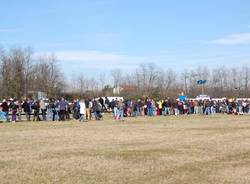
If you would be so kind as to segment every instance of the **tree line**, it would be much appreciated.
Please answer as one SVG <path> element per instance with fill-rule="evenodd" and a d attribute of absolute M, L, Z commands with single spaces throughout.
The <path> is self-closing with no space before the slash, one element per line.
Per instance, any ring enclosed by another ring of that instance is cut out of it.
<path fill-rule="evenodd" d="M 215 68 L 199 67 L 181 72 L 176 71 L 172 69 L 166 69 L 160 68 L 152 63 L 145 63 L 141 64 L 131 72 L 123 71 L 122 68 L 113 70 L 110 72 L 98 74 L 100 75 L 94 78 L 88 77 L 81 74 L 71 77 L 70 82 L 67 82 L 65 75 L 62 71 L 54 54 L 36 56 L 31 48 L 23 48 L 17 47 L 8 49 L 0 49 L 0 97 L 14 97 L 18 98 L 28 96 L 33 91 L 41 91 L 46 93 L 48 97 L 58 97 L 63 95 L 69 98 L 81 98 L 85 97 L 108 96 L 118 95 L 127 98 L 137 98 L 149 96 L 156 98 L 175 97 L 182 93 L 190 97 L 194 97 L 200 94 L 202 86 L 197 84 L 197 80 L 206 80 L 207 82 L 203 87 L 206 94 L 212 97 L 250 97 L 250 68 L 248 65 L 240 67 L 229 67 L 223 66 Z"/>
<path fill-rule="evenodd" d="M 7 50 L 2 48 L 0 51 L 0 84 L 1 88 L 0 93 L 0 97 L 11 97 L 20 98 L 24 96 L 28 96 L 32 91 L 40 91 L 45 92 L 49 96 L 55 96 L 61 93 L 64 87 L 63 74 L 58 66 L 56 58 L 53 54 L 49 55 L 42 55 L 34 57 L 34 53 L 33 53 L 31 48 L 12 48 Z"/>
<path fill-rule="evenodd" d="M 170 69 L 164 71 L 160 69 L 156 70 L 155 67 L 150 64 L 142 64 L 131 77 L 132 83 L 136 84 L 139 93 L 152 95 L 165 96 L 172 96 L 178 94 L 181 92 L 190 97 L 194 97 L 202 93 L 202 87 L 204 87 L 205 94 L 206 94 L 212 97 L 250 97 L 249 89 L 250 69 L 248 66 L 229 68 L 223 66 L 211 69 L 204 67 L 198 67 L 193 70 L 186 70 L 180 73 L 177 72 Z M 202 86 L 197 84 L 197 80 L 203 80 L 208 81 Z"/>

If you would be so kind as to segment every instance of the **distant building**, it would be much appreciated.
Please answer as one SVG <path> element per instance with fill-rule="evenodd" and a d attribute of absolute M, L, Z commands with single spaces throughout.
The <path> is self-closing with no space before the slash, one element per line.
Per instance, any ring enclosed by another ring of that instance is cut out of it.
<path fill-rule="evenodd" d="M 115 95 L 119 95 L 123 89 L 122 87 L 118 86 L 116 87 L 114 87 L 113 90 L 113 94 Z"/>
<path fill-rule="evenodd" d="M 34 99 L 39 99 L 43 98 L 46 99 L 47 97 L 46 93 L 45 92 L 37 91 L 29 91 L 28 94 L 28 96 L 33 98 Z"/>

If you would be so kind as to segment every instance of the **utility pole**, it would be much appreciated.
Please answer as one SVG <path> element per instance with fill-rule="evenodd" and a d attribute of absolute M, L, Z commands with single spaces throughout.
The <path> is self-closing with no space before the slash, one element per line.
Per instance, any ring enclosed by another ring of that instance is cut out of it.
<path fill-rule="evenodd" d="M 204 91 L 204 86 L 207 81 L 205 80 L 199 80 L 198 79 L 197 84 L 201 86 L 201 94 L 204 95 L 205 94 Z"/>
<path fill-rule="evenodd" d="M 205 94 L 204 89 L 204 82 L 202 85 L 202 95 L 204 95 Z"/>

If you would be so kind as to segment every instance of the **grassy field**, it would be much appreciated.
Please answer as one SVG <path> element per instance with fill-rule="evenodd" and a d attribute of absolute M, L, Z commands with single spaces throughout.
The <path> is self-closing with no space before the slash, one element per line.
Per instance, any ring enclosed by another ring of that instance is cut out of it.
<path fill-rule="evenodd" d="M 190 116 L 179 117 L 130 118 L 122 122 L 115 122 L 107 117 L 105 121 L 81 123 L 76 121 L 66 122 L 46 122 L 18 123 L 14 124 L 10 123 L 0 124 L 0 183 L 20 184 L 39 183 L 72 183 L 76 184 L 107 183 L 120 184 L 118 183 L 148 184 L 169 183 L 173 184 L 196 183 L 202 184 L 211 183 L 226 183 L 239 184 L 250 183 L 250 116 L 221 116 L 210 117 Z"/>

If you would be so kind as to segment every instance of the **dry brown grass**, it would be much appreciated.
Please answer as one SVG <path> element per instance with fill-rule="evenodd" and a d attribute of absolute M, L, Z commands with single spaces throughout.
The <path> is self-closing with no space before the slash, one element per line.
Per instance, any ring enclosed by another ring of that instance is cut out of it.
<path fill-rule="evenodd" d="M 75 121 L 60 123 L 45 122 L 33 123 L 0 124 L 0 183 L 18 184 L 23 183 L 27 184 L 32 183 L 79 183 L 83 184 L 94 183 L 111 183 L 116 184 L 123 183 L 144 184 L 169 183 L 173 184 L 194 183 L 204 184 L 209 183 L 226 183 L 239 184 L 250 183 L 250 116 L 224 116 L 206 117 L 186 116 L 184 117 L 130 118 L 123 122 L 115 122 L 109 119 L 104 121 L 81 124 Z"/>

